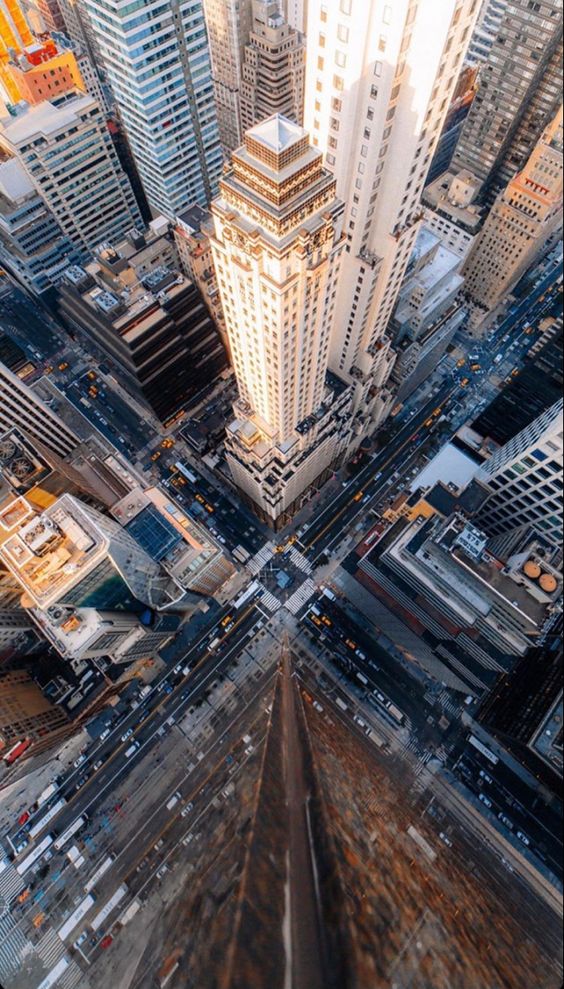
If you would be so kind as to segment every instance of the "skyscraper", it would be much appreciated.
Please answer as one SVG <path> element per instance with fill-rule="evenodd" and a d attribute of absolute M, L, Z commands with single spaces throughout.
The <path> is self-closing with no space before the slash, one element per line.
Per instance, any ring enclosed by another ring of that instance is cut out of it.
<path fill-rule="evenodd" d="M 71 663 L 90 657 L 108 656 L 115 662 L 128 662 L 141 656 L 147 656 L 172 635 L 178 626 L 179 616 L 156 614 L 183 599 L 184 591 L 180 584 L 155 561 L 130 534 L 113 520 L 68 494 L 63 494 L 42 511 L 23 495 L 6 501 L 0 506 L 0 560 L 21 585 L 21 606 L 26 609 L 43 636 Z"/>
<path fill-rule="evenodd" d="M 491 312 L 540 255 L 549 240 L 562 230 L 563 160 L 563 131 L 562 106 L 558 113 L 543 133 L 523 170 L 516 175 L 498 197 L 465 264 L 466 290 L 472 299 Z"/>
<path fill-rule="evenodd" d="M 474 30 L 471 39 L 466 58 L 467 63 L 473 65 L 479 65 L 487 60 L 494 43 L 506 9 L 508 0 L 483 0 L 479 16 Z"/>
<path fill-rule="evenodd" d="M 67 715 L 59 705 L 54 705 L 44 696 L 27 671 L 15 670 L 0 674 L 0 744 L 5 753 L 20 740 L 29 739 L 33 742 L 27 750 L 26 756 L 35 755 L 73 732 Z"/>
<path fill-rule="evenodd" d="M 288 23 L 298 31 L 303 34 L 307 34 L 308 4 L 308 0 L 281 0 L 281 8 Z"/>
<path fill-rule="evenodd" d="M 508 0 L 504 13 L 487 61 L 480 71 L 479 88 L 456 149 L 452 165 L 459 169 L 468 169 L 484 183 L 482 194 L 491 204 L 497 194 L 524 165 L 545 128 L 554 116 L 561 101 L 562 79 L 562 0 Z"/>
<path fill-rule="evenodd" d="M 72 451 L 81 441 L 50 408 L 36 396 L 34 392 L 4 365 L 0 363 L 0 436 L 16 426 L 24 436 L 28 434 L 58 455 L 63 457 Z"/>
<path fill-rule="evenodd" d="M 449 0 L 438 7 L 434 0 L 424 0 L 416 6 L 406 0 L 392 4 L 347 0 L 331 4 L 310 0 L 308 16 L 308 53 L 306 83 L 305 124 L 316 146 L 325 151 L 325 162 L 336 178 L 338 196 L 346 202 L 345 229 L 347 244 L 339 290 L 330 354 L 330 366 L 355 384 L 355 407 L 361 417 L 359 434 L 370 431 L 389 409 L 393 398 L 385 388 L 394 360 L 386 331 L 418 231 L 422 188 L 451 100 L 478 9 L 478 0 Z"/>
<path fill-rule="evenodd" d="M 349 391 L 337 376 L 328 374 L 329 345 L 335 317 L 334 304 L 344 243 L 342 232 L 343 204 L 336 198 L 334 178 L 323 168 L 322 154 L 310 146 L 306 130 L 277 115 L 247 131 L 244 146 L 237 150 L 220 184 L 220 194 L 211 207 L 216 230 L 211 242 L 239 393 L 235 408 L 236 419 L 227 430 L 227 460 L 237 485 L 261 517 L 278 528 L 297 509 L 309 488 L 325 479 L 332 464 L 338 459 L 348 438 Z"/>
<path fill-rule="evenodd" d="M 166 5 L 159 9 L 148 3 L 139 4 L 133 16 L 128 4 L 84 0 L 109 83 L 120 111 L 134 159 L 151 209 L 172 219 L 185 208 L 195 202 L 206 205 L 215 193 L 222 165 L 205 22 L 201 0 L 181 0 L 173 6 Z"/>
<path fill-rule="evenodd" d="M 275 113 L 279 113 L 301 125 L 303 121 L 304 84 L 305 80 L 305 46 L 301 37 L 295 29 L 289 26 L 280 13 L 277 0 L 252 0 L 253 21 L 249 44 L 245 47 L 240 97 L 242 127 L 244 131 Z"/>
<path fill-rule="evenodd" d="M 144 247 L 144 237 L 131 237 L 116 246 L 104 245 L 86 267 L 74 266 L 67 269 L 60 285 L 59 310 L 67 323 L 97 345 L 119 369 L 122 382 L 137 399 L 148 405 L 163 422 L 194 402 L 195 397 L 226 368 L 226 359 L 223 345 L 196 285 L 172 267 L 156 264 L 150 271 L 136 273 L 134 248 Z M 127 253 L 134 253 L 130 261 Z"/>
<path fill-rule="evenodd" d="M 58 280 L 61 274 L 68 265 L 80 261 L 81 253 L 66 234 L 27 174 L 21 162 L 13 156 L 0 161 L 0 262 L 27 290 L 39 295 L 49 290 Z"/>
<path fill-rule="evenodd" d="M 133 226 L 140 225 L 140 216 L 129 181 L 119 163 L 99 105 L 91 96 L 73 90 L 33 106 L 21 104 L 0 120 L 0 149 L 4 157 L 15 157 L 21 162 L 28 177 L 74 246 L 84 252 L 90 252 L 102 241 L 122 236 Z"/>
<path fill-rule="evenodd" d="M 503 446 L 484 464 L 477 475 L 493 492 L 478 516 L 478 524 L 491 536 L 503 535 L 522 528 L 533 527 L 555 546 L 560 546 L 563 517 L 563 404 L 561 399 Z"/>
<path fill-rule="evenodd" d="M 241 124 L 240 99 L 240 89 L 245 45 L 248 43 L 252 24 L 252 0 L 203 0 L 205 17 L 209 41 L 214 93 L 220 139 L 223 152 L 226 157 L 242 143 L 243 131 Z"/>

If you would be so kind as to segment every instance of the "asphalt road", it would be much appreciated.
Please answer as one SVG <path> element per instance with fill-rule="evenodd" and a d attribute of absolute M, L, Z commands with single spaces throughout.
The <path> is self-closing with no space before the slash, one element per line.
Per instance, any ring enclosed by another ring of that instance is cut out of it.
<path fill-rule="evenodd" d="M 171 494 L 232 551 L 240 545 L 253 556 L 263 546 L 266 539 L 264 532 L 260 529 L 256 519 L 242 506 L 235 506 L 232 501 L 205 478 L 190 464 L 181 460 L 189 474 L 197 478 L 193 483 L 187 475 L 174 470 L 174 463 L 161 465 L 161 474 Z M 172 481 L 178 479 L 185 481 L 184 485 L 174 486 Z"/>
<path fill-rule="evenodd" d="M 454 766 L 453 772 L 475 796 L 485 798 L 489 805 L 481 800 L 483 813 L 495 820 L 496 826 L 506 833 L 507 838 L 515 841 L 518 848 L 520 843 L 543 862 L 561 882 L 563 877 L 561 833 L 561 816 L 539 796 L 523 778 L 512 771 L 506 763 L 500 761 L 495 765 L 479 751 L 467 744 Z M 524 835 L 528 840 L 528 845 L 520 840 L 517 833 Z"/>
<path fill-rule="evenodd" d="M 253 628 L 264 623 L 264 615 L 250 602 L 240 613 L 233 613 L 233 607 L 223 609 L 213 630 L 208 630 L 177 661 L 174 673 L 169 671 L 153 684 L 150 693 L 140 700 L 138 707 L 121 720 L 112 730 L 107 738 L 90 746 L 85 761 L 67 774 L 50 800 L 26 822 L 25 829 L 15 828 L 9 835 L 10 842 L 14 847 L 25 837 L 27 832 L 62 796 L 68 801 L 58 815 L 46 825 L 45 833 L 52 831 L 60 834 L 80 815 L 87 812 L 100 798 L 131 766 L 156 739 L 158 731 L 170 716 L 178 717 L 202 696 L 208 686 L 230 663 L 247 641 Z M 135 741 L 139 742 L 139 749 L 134 758 L 127 759 L 125 753 Z M 223 641 L 212 653 L 207 648 L 210 642 L 222 633 Z M 233 614 L 233 623 L 227 632 L 221 629 L 221 620 Z M 76 784 L 86 773 L 90 774 L 87 781 L 76 791 Z M 192 670 L 185 675 L 180 670 L 188 664 Z M 98 770 L 91 769 L 100 759 L 104 762 Z M 16 858 L 17 863 L 27 854 L 29 847 Z M 120 741 L 123 735 L 131 730 L 131 735 L 124 741 Z M 41 831 L 36 841 L 43 836 Z"/>
<path fill-rule="evenodd" d="M 69 800 L 62 810 L 35 839 L 36 844 L 48 833 L 60 835 L 75 821 L 86 816 L 85 825 L 48 862 L 49 877 L 41 881 L 33 866 L 25 874 L 25 881 L 31 882 L 32 895 L 15 909 L 22 929 L 31 928 L 39 910 L 48 914 L 51 921 L 58 925 L 70 914 L 74 895 L 84 884 L 84 875 L 78 878 L 65 853 L 76 841 L 87 849 L 90 860 L 115 852 L 116 835 L 121 831 L 128 849 L 119 861 L 120 881 L 127 880 L 133 893 L 146 875 L 130 884 L 140 862 L 166 832 L 168 841 L 180 830 L 185 835 L 184 817 L 192 818 L 192 807 L 181 813 L 191 801 L 197 814 L 195 795 L 202 796 L 201 790 L 210 766 L 210 752 L 231 751 L 235 743 L 232 728 L 237 723 L 239 733 L 249 730 L 249 722 L 240 706 L 247 703 L 245 677 L 235 670 L 230 704 L 216 708 L 212 704 L 211 725 L 200 752 L 185 769 L 178 766 L 178 737 L 174 743 L 172 737 L 185 714 L 197 719 L 197 704 L 209 694 L 210 689 L 219 689 L 219 678 L 228 675 L 230 669 L 260 632 L 264 619 L 251 605 L 242 615 L 227 637 L 221 654 L 207 657 L 190 676 L 164 677 L 133 713 L 124 720 L 104 742 L 90 746 L 85 764 L 68 773 L 57 794 L 41 810 L 39 817 L 65 793 Z M 158 795 L 158 805 L 150 815 L 138 808 L 140 817 L 132 832 L 136 804 L 144 787 L 150 797 Z M 266 667 L 249 676 L 250 702 L 265 686 L 271 671 Z M 77 792 L 74 788 L 76 776 L 102 758 L 106 761 Z M 177 810 L 171 817 L 164 812 L 164 801 L 180 791 Z M 135 741 L 139 743 L 139 749 L 127 760 L 124 753 Z M 119 741 L 128 726 L 134 731 L 126 742 Z M 104 885 L 116 885 L 115 873 L 104 880 Z M 169 694 L 163 687 L 174 679 L 178 681 Z M 157 858 L 153 876 L 166 853 L 166 848 Z M 39 875 L 47 871 L 44 859 L 38 863 Z M 29 847 L 15 859 L 18 865 L 30 851 Z M 231 756 L 223 769 L 226 775 L 233 760 Z M 197 723 L 187 742 L 198 735 Z M 177 831 L 168 834 L 173 822 L 178 825 Z M 119 796 L 125 786 L 127 797 Z"/>

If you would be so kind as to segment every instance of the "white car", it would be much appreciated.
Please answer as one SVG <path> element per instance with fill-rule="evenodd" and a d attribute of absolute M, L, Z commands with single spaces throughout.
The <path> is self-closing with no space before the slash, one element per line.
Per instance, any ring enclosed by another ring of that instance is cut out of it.
<path fill-rule="evenodd" d="M 323 708 L 323 707 L 318 701 L 314 700 L 313 703 L 313 708 L 320 713 L 322 713 L 324 709 Z"/>
<path fill-rule="evenodd" d="M 128 740 L 133 734 L 133 730 L 134 729 L 130 728 L 121 736 L 121 742 L 124 742 Z"/>
<path fill-rule="evenodd" d="M 484 803 L 486 807 L 490 808 L 492 807 L 492 803 L 490 799 L 484 794 L 480 792 L 479 797 L 480 801 Z"/>
<path fill-rule="evenodd" d="M 82 753 L 74 762 L 73 764 L 74 768 L 77 768 L 81 766 L 86 760 L 86 754 Z"/>
<path fill-rule="evenodd" d="M 74 945 L 77 949 L 79 947 L 86 941 L 88 937 L 88 933 L 87 931 L 83 931 L 78 938 L 74 943 Z"/>
<path fill-rule="evenodd" d="M 517 837 L 521 842 L 527 846 L 530 846 L 530 840 L 527 835 L 520 831 L 517 831 Z"/>

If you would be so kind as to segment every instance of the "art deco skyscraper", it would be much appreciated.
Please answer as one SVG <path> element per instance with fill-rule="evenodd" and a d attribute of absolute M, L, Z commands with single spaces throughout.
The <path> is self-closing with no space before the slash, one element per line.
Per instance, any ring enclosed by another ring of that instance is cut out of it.
<path fill-rule="evenodd" d="M 340 280 L 335 329 L 331 340 L 330 365 L 355 385 L 355 404 L 362 432 L 370 432 L 391 407 L 392 399 L 385 386 L 393 365 L 393 355 L 386 332 L 420 224 L 420 198 L 479 7 L 479 0 L 422 0 L 417 4 L 404 0 L 386 4 L 370 0 L 309 0 L 305 124 L 316 146 L 325 153 L 325 162 L 336 178 L 338 196 L 346 202 L 345 233 L 347 237 L 347 251 Z"/>
<path fill-rule="evenodd" d="M 249 43 L 245 49 L 241 86 L 241 119 L 244 131 L 277 112 L 301 125 L 303 121 L 303 111 L 305 72 L 305 47 L 303 39 L 295 29 L 289 26 L 279 11 L 277 0 L 253 0 L 253 23 Z"/>
<path fill-rule="evenodd" d="M 487 61 L 480 71 L 478 92 L 464 126 L 453 160 L 457 169 L 468 169 L 484 183 L 482 194 L 490 204 L 518 170 L 522 169 L 546 126 L 554 116 L 561 100 L 562 80 L 562 0 L 508 0 L 501 22 Z"/>
<path fill-rule="evenodd" d="M 336 198 L 335 181 L 323 167 L 322 154 L 310 146 L 306 130 L 280 116 L 275 116 L 247 131 L 244 145 L 233 154 L 231 165 L 220 182 L 220 194 L 211 207 L 216 231 L 211 243 L 240 398 L 234 407 L 236 418 L 227 431 L 227 460 L 236 483 L 258 514 L 275 527 L 280 527 L 299 506 L 311 486 L 322 482 L 348 442 L 350 392 L 335 375 L 328 374 L 328 355 L 335 314 L 335 299 L 345 241 L 342 234 L 343 204 Z"/>
<path fill-rule="evenodd" d="M 464 269 L 467 293 L 477 302 L 491 312 L 540 255 L 551 237 L 557 237 L 562 228 L 563 160 L 563 133 L 562 106 L 558 114 L 544 132 L 523 170 L 516 175 L 498 197 L 468 258 Z"/>
<path fill-rule="evenodd" d="M 221 146 L 226 157 L 242 144 L 243 134 L 240 110 L 240 88 L 245 45 L 249 42 L 252 20 L 252 0 L 203 0 L 204 10 L 209 42 L 214 92 Z"/>
<path fill-rule="evenodd" d="M 222 164 L 204 15 L 201 0 L 184 0 L 159 7 L 149 2 L 132 5 L 113 0 L 84 0 L 105 71 L 123 121 L 133 156 L 151 209 L 172 219 L 185 208 L 195 202 L 206 205 L 215 193 Z"/>

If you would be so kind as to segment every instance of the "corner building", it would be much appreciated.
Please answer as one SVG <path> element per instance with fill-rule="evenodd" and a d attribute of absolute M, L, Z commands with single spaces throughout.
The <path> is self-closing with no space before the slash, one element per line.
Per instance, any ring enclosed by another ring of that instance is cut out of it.
<path fill-rule="evenodd" d="M 278 114 L 246 132 L 244 146 L 235 152 L 220 184 L 220 194 L 211 207 L 216 231 L 211 243 L 239 393 L 234 409 L 236 418 L 227 430 L 227 460 L 236 483 L 258 515 L 275 528 L 281 528 L 303 502 L 312 486 L 321 484 L 349 442 L 350 391 L 338 377 L 328 372 L 328 359 L 341 257 L 345 245 L 342 232 L 343 204 L 336 198 L 335 181 L 323 166 L 321 153 L 310 146 L 306 130 Z"/>
<path fill-rule="evenodd" d="M 347 240 L 330 355 L 331 368 L 355 385 L 355 429 L 358 438 L 371 433 L 392 407 L 393 397 L 386 385 L 395 360 L 387 330 L 420 225 L 422 190 L 457 83 L 460 68 L 478 12 L 479 0 L 396 0 L 387 4 L 374 0 L 308 0 L 308 49 L 304 122 L 316 145 L 325 153 L 325 163 L 336 179 L 338 196 L 347 203 L 344 228 Z"/>

